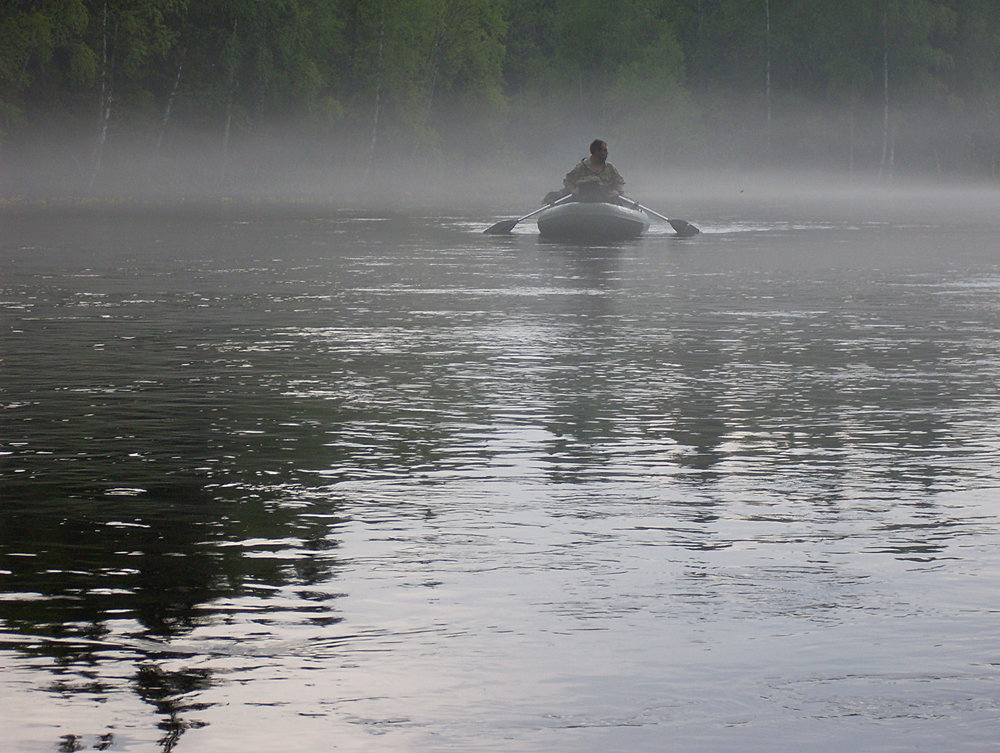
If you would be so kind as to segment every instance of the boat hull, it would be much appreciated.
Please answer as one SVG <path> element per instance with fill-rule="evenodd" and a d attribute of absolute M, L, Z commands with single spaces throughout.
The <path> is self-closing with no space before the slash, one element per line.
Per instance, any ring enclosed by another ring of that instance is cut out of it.
<path fill-rule="evenodd" d="M 548 208 L 538 215 L 537 224 L 541 237 L 585 241 L 600 241 L 628 239 L 637 237 L 648 229 L 649 221 L 644 213 L 638 210 L 615 204 L 600 202 L 570 202 Z"/>

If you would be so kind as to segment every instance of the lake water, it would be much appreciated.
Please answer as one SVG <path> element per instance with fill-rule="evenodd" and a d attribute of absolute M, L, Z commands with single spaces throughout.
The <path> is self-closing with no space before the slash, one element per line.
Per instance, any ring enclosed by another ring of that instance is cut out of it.
<path fill-rule="evenodd" d="M 511 753 L 994 751 L 1000 738 L 1000 198 L 996 192 L 859 196 L 848 191 L 832 200 L 731 195 L 682 207 L 704 234 L 682 242 L 658 224 L 640 241 L 592 247 L 541 242 L 530 220 L 509 236 L 484 236 L 485 226 L 533 207 L 385 213 L 250 204 L 196 210 L 9 209 L 0 217 L 0 454 L 0 747 L 5 751 L 336 751 Z"/>

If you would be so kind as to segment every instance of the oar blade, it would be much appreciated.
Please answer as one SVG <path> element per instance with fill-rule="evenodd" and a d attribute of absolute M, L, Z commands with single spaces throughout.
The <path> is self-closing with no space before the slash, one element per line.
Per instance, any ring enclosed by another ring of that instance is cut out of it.
<path fill-rule="evenodd" d="M 671 225 L 678 237 L 687 238 L 698 235 L 700 232 L 699 228 L 684 220 L 676 219 L 670 219 L 669 224 Z"/>
<path fill-rule="evenodd" d="M 519 221 L 518 219 L 512 219 L 510 220 L 502 220 L 489 227 L 483 231 L 486 234 L 509 234 Z"/>
<path fill-rule="evenodd" d="M 566 195 L 550 203 L 547 203 L 541 207 L 519 218 L 511 220 L 504 220 L 496 223 L 485 230 L 484 233 L 489 234 L 507 234 L 519 223 L 542 212 L 548 208 L 564 202 L 573 197 L 571 193 Z"/>
<path fill-rule="evenodd" d="M 684 220 L 678 219 L 671 219 L 629 198 L 622 196 L 621 198 L 633 204 L 635 208 L 642 210 L 655 217 L 670 224 L 674 230 L 677 237 L 687 238 L 700 234 L 700 229 Z"/>

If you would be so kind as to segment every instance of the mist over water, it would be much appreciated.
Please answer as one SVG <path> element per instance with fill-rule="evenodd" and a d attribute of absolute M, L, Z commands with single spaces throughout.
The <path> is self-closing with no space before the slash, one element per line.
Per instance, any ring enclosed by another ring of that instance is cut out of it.
<path fill-rule="evenodd" d="M 629 122 L 643 137 L 586 111 L 561 119 L 547 107 L 525 119 L 525 133 L 489 140 L 456 114 L 447 131 L 432 139 L 381 139 L 373 150 L 370 138 L 337 132 L 317 133 L 280 118 L 223 144 L 220 133 L 209 132 L 178 133 L 159 146 L 150 135 L 112 132 L 98 168 L 94 164 L 93 134 L 89 130 L 71 135 L 41 124 L 32 138 L 6 142 L 0 156 L 0 196 L 5 204 L 22 205 L 48 201 L 82 203 L 211 203 L 219 201 L 318 202 L 337 207 L 392 211 L 404 208 L 481 207 L 485 210 L 507 202 L 526 213 L 536 207 L 547 192 L 561 187 L 562 178 L 587 152 L 588 145 L 595 137 L 609 141 L 610 159 L 626 177 L 628 190 L 642 198 L 666 198 L 675 200 L 759 198 L 758 191 L 788 199 L 818 192 L 854 195 L 873 189 L 881 197 L 919 190 L 934 194 L 944 187 L 996 191 L 996 172 L 984 163 L 971 166 L 939 156 L 964 144 L 954 133 L 956 125 L 927 108 L 905 113 L 909 141 L 887 163 L 882 159 L 874 135 L 858 150 L 843 142 L 844 129 L 815 127 L 833 116 L 819 108 L 802 105 L 775 117 L 768 150 L 759 112 L 742 123 L 704 117 L 703 122 L 673 131 L 663 112 Z M 871 111 L 867 119 L 881 124 L 881 111 Z"/>
<path fill-rule="evenodd" d="M 703 234 L 681 242 L 661 223 L 635 242 L 591 246 L 541 242 L 530 219 L 508 236 L 482 235 L 493 221 L 528 213 L 581 154 L 539 166 L 539 177 L 484 187 L 476 175 L 445 174 L 416 194 L 300 192 L 292 202 L 275 190 L 230 201 L 13 202 L 0 217 L 2 344 L 0 368 L 0 736 L 5 750 L 239 751 L 289 748 L 398 751 L 829 751 L 992 750 L 1000 730 L 994 595 L 998 585 L 999 244 L 995 188 L 932 185 L 865 186 L 792 174 L 659 172 L 616 156 L 630 195 L 656 210 L 697 223 Z"/>

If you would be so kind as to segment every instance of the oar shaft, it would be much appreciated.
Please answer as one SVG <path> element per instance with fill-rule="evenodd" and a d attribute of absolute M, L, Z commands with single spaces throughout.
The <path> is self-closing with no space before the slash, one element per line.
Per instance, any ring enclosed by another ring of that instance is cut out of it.
<path fill-rule="evenodd" d="M 571 193 L 553 202 L 547 204 L 521 217 L 514 220 L 504 220 L 496 223 L 483 232 L 487 234 L 504 234 L 508 233 L 518 224 L 524 220 L 538 214 L 546 209 L 561 203 L 572 197 Z"/>
<path fill-rule="evenodd" d="M 666 222 L 671 222 L 670 218 L 667 217 L 649 208 L 626 196 L 620 196 L 624 200 L 633 203 L 635 207 L 652 215 Z"/>
<path fill-rule="evenodd" d="M 637 208 L 670 224 L 679 237 L 691 237 L 700 233 L 699 229 L 685 220 L 669 218 L 647 207 L 628 197 L 620 196 L 624 200 L 630 202 Z"/>
<path fill-rule="evenodd" d="M 537 214 L 554 205 L 560 202 L 554 202 L 551 204 L 547 204 L 517 219 L 515 223 L 516 224 Z"/>

